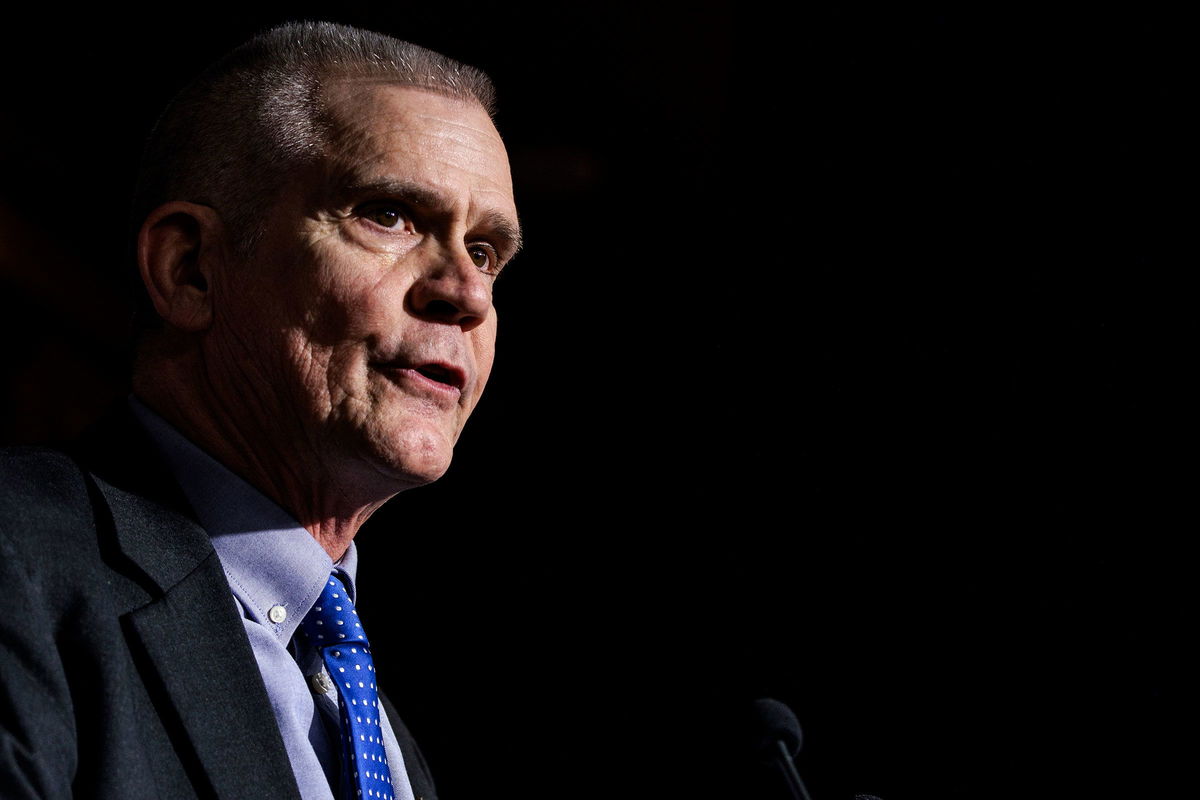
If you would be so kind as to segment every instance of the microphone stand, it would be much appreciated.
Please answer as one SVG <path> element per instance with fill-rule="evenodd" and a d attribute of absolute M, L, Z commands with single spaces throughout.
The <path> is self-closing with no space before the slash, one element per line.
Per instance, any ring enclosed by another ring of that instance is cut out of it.
<path fill-rule="evenodd" d="M 778 751 L 776 758 L 790 791 L 793 800 L 812 800 L 797 770 L 787 746 L 783 740 L 776 740 L 776 746 Z"/>

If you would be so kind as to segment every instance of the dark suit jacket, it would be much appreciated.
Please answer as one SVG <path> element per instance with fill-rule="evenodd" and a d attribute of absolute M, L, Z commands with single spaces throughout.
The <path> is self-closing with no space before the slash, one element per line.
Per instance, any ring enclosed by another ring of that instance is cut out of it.
<path fill-rule="evenodd" d="M 300 798 L 289 761 L 234 600 L 215 551 L 136 422 L 123 413 L 94 432 L 71 456 L 49 449 L 0 450 L 0 798 L 147 798 Z M 435 800 L 435 791 L 424 760 L 393 707 L 384 700 L 417 798 Z"/>

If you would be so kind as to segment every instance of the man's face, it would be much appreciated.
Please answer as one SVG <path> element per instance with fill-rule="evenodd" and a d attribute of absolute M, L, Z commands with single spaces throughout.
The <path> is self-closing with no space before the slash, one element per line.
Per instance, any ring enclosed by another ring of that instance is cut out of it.
<path fill-rule="evenodd" d="M 312 469 L 340 480 L 378 481 L 397 490 L 437 479 L 448 468 L 455 442 L 484 389 L 493 363 L 496 323 L 491 293 L 496 274 L 517 248 L 517 218 L 506 151 L 486 112 L 476 104 L 381 82 L 345 81 L 325 89 L 333 130 L 328 158 L 287 187 L 268 214 L 265 232 L 248 263 L 227 271 L 225 292 L 217 297 L 217 324 L 230 354 L 241 360 L 250 400 L 277 430 L 269 436 L 309 463 L 287 465 L 285 469 Z"/>

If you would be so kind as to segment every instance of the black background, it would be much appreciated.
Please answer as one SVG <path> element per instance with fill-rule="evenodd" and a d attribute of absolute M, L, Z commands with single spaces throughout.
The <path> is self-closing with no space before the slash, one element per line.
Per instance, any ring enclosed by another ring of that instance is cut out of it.
<path fill-rule="evenodd" d="M 528 246 L 496 286 L 502 333 L 493 381 L 442 482 L 395 498 L 361 533 L 360 595 L 389 692 L 424 746 L 445 797 L 752 797 L 766 790 L 736 758 L 738 708 L 753 697 L 776 696 L 797 710 L 807 738 L 798 763 L 816 800 L 873 792 L 888 800 L 1033 796 L 1168 797 L 1180 787 L 1188 601 L 1187 524 L 1173 513 L 1192 456 L 1181 393 L 1194 364 L 1177 353 L 1195 326 L 1184 317 L 1177 235 L 1183 220 L 1180 20 L 1149 14 L 812 11 L 785 16 L 749 2 L 554 7 L 467 4 L 441 10 L 378 6 L 348 14 L 298 7 L 171 9 L 172 16 L 134 20 L 81 16 L 5 26 L 0 137 L 1 434 L 7 443 L 69 436 L 125 392 L 127 207 L 140 143 L 169 96 L 210 60 L 269 23 L 307 15 L 387 31 L 484 68 L 495 78 Z"/>

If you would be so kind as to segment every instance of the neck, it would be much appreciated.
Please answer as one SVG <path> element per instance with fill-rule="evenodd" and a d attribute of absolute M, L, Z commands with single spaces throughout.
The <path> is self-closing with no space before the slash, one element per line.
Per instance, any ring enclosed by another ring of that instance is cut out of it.
<path fill-rule="evenodd" d="M 296 417 L 274 409 L 263 394 L 220 391 L 218 387 L 229 383 L 214 381 L 195 353 L 180 357 L 139 359 L 133 382 L 134 395 L 202 449 L 287 511 L 307 530 L 335 562 L 340 559 L 364 522 L 402 487 L 385 484 L 376 473 L 364 475 L 352 466 L 343 468 L 320 457 L 311 439 L 290 423 Z M 238 385 L 261 386 L 268 384 L 252 380 Z"/>

